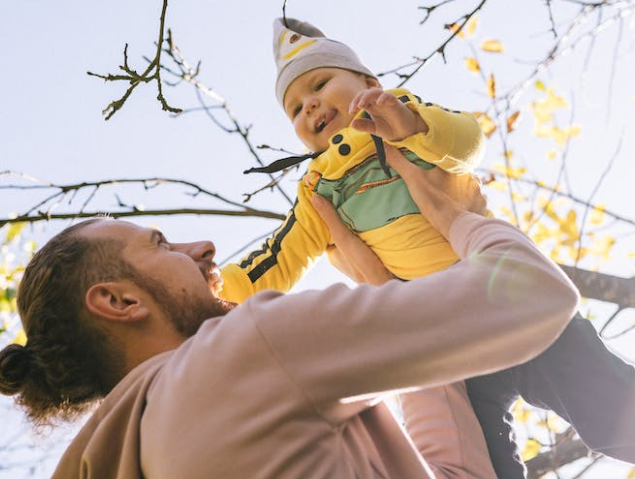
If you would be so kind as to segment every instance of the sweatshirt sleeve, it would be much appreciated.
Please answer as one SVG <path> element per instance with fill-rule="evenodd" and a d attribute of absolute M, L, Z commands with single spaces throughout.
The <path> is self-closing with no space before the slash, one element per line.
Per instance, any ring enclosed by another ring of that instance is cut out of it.
<path fill-rule="evenodd" d="M 413 100 L 406 102 L 406 106 L 421 117 L 429 127 L 428 133 L 419 133 L 398 141 L 388 143 L 400 148 L 406 148 L 415 153 L 418 157 L 447 171 L 454 174 L 471 173 L 481 160 L 484 154 L 485 144 L 484 135 L 476 118 L 470 113 L 456 110 L 452 111 L 432 103 L 422 103 L 418 97 L 408 94 Z"/>
<path fill-rule="evenodd" d="M 223 287 L 221 297 L 226 300 L 241 303 L 254 294 L 265 289 L 271 289 L 286 293 L 310 268 L 316 259 L 323 254 L 331 240 L 330 233 L 310 201 L 311 194 L 301 181 L 298 187 L 298 197 L 295 204 L 280 227 L 263 244 L 259 249 L 252 252 L 235 264 L 229 264 L 222 269 Z"/>
<path fill-rule="evenodd" d="M 575 312 L 579 297 L 575 287 L 559 268 L 541 253 L 521 231 L 503 221 L 466 213 L 455 220 L 451 229 L 451 244 L 462 259 L 446 270 L 407 282 L 391 281 L 380 287 L 362 285 L 352 290 L 338 284 L 325 290 L 280 297 L 259 294 L 246 305 L 279 362 L 320 411 L 335 411 L 334 404 L 351 404 L 387 391 L 441 385 L 506 368 L 529 360 L 547 348 L 561 332 Z"/>
<path fill-rule="evenodd" d="M 447 385 L 422 389 L 400 395 L 399 400 L 406 429 L 415 446 L 431 467 L 437 479 L 493 479 L 497 477 L 492 465 L 484 435 L 469 398 L 465 382 L 461 381 Z"/>

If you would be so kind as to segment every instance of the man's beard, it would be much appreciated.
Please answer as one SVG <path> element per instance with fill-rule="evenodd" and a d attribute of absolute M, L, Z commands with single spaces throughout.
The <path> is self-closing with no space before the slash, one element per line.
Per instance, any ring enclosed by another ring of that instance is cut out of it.
<path fill-rule="evenodd" d="M 204 321 L 213 317 L 223 316 L 236 306 L 235 303 L 228 302 L 210 294 L 209 301 L 194 297 L 189 291 L 182 289 L 177 293 L 172 293 L 163 285 L 151 277 L 144 277 L 142 286 L 153 298 L 166 313 L 169 320 L 177 332 L 186 337 L 194 336 Z"/>

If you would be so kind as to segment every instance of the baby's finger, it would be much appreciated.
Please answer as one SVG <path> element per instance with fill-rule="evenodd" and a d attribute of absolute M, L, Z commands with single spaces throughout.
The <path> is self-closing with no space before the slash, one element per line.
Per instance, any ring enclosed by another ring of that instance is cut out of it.
<path fill-rule="evenodd" d="M 393 93 L 383 91 L 381 95 L 379 95 L 375 102 L 378 106 L 385 107 L 397 107 L 403 105 Z"/>
<path fill-rule="evenodd" d="M 361 110 L 366 109 L 373 106 L 378 98 L 379 98 L 384 91 L 379 88 L 372 88 L 361 91 L 357 94 L 351 103 L 349 109 L 349 113 L 356 113 Z"/>

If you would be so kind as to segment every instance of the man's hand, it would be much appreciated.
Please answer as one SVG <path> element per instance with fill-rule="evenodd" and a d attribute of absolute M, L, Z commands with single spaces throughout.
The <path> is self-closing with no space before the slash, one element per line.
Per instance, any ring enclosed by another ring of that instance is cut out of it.
<path fill-rule="evenodd" d="M 329 229 L 335 244 L 327 249 L 327 254 L 331 263 L 339 270 L 350 278 L 359 283 L 381 284 L 393 278 L 392 274 L 388 271 L 372 250 L 341 221 L 333 205 L 327 199 L 315 194 L 311 199 L 313 205 Z"/>
<path fill-rule="evenodd" d="M 482 193 L 480 180 L 473 174 L 455 175 L 448 173 L 437 167 L 426 171 L 410 162 L 394 146 L 386 145 L 386 156 L 388 164 L 403 178 L 413 199 L 418 206 L 422 214 L 444 237 L 448 238 L 450 228 L 453 222 L 457 217 L 466 212 L 471 212 L 481 215 L 487 215 L 487 203 L 486 198 Z"/>
<path fill-rule="evenodd" d="M 386 145 L 387 161 L 399 174 L 404 179 L 412 197 L 417 204 L 421 212 L 436 229 L 447 238 L 453 221 L 459 216 L 467 212 L 472 212 L 482 215 L 487 213 L 486 197 L 481 193 L 479 180 L 473 175 L 452 175 L 436 167 L 426 171 L 411 163 L 394 146 Z M 370 248 L 342 222 L 332 204 L 324 198 L 315 194 L 311 199 L 312 203 L 329 229 L 335 245 L 327 250 L 330 262 L 350 278 L 359 283 L 381 284 L 393 277 Z"/>
<path fill-rule="evenodd" d="M 399 141 L 420 132 L 428 133 L 428 126 L 419 115 L 413 112 L 394 95 L 379 88 L 371 88 L 358 93 L 351 103 L 348 113 L 355 114 L 364 109 L 372 118 L 355 118 L 350 125 L 357 130 L 376 135 L 388 141 Z"/>

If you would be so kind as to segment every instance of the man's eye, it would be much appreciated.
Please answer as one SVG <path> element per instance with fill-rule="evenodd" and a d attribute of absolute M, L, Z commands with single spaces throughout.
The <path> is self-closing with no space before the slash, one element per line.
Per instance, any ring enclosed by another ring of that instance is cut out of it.
<path fill-rule="evenodd" d="M 158 236 L 157 243 L 160 246 L 168 247 L 169 249 L 169 243 L 165 237 L 162 234 Z"/>

